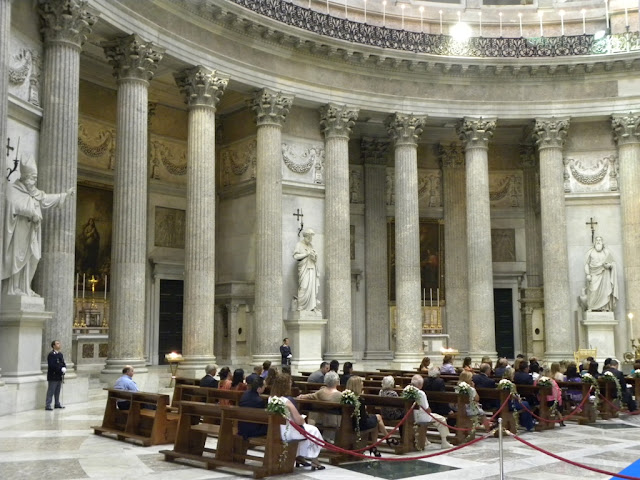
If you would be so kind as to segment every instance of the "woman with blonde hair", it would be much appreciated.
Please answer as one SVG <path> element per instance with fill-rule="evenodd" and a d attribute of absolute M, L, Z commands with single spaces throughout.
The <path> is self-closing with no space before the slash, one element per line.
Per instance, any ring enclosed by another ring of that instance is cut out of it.
<path fill-rule="evenodd" d="M 379 392 L 379 396 L 388 397 L 393 397 L 398 398 L 398 393 L 394 390 L 395 382 L 394 377 L 390 376 L 386 376 L 382 378 L 381 389 Z M 381 407 L 381 414 L 383 421 L 396 421 L 402 419 L 404 415 L 403 409 L 391 407 Z M 393 438 L 388 438 L 387 443 L 389 446 L 398 445 L 399 443 L 397 439 Z"/>
<path fill-rule="evenodd" d="M 377 426 L 378 432 L 379 435 L 386 436 L 387 432 L 381 415 L 377 414 L 367 414 L 364 398 L 362 397 L 363 387 L 363 378 L 358 376 L 351 376 L 347 382 L 346 389 L 350 390 L 355 393 L 358 397 L 360 405 L 360 412 L 358 426 L 360 431 L 363 431 L 371 429 Z M 381 456 L 376 447 L 372 447 L 369 452 L 377 457 Z M 354 417 L 354 430 L 356 427 L 356 420 Z"/>
<path fill-rule="evenodd" d="M 468 417 L 478 416 L 487 431 L 491 429 L 491 424 L 479 402 L 480 398 L 475 388 L 475 385 L 472 379 L 474 375 L 468 371 L 464 371 L 460 373 L 458 385 L 463 382 L 468 384 L 470 389 L 469 398 L 469 404 L 466 412 Z"/>

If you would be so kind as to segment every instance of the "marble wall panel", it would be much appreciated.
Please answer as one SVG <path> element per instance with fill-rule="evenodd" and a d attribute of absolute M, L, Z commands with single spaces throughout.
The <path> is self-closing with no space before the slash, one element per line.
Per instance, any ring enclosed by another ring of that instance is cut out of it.
<path fill-rule="evenodd" d="M 255 194 L 243 196 L 218 202 L 216 215 L 217 219 L 216 230 L 216 282 L 241 281 L 255 281 L 255 223 L 256 219 L 255 206 Z"/>
<path fill-rule="evenodd" d="M 16 158 L 26 160 L 32 156 L 38 164 L 39 162 L 39 152 L 38 148 L 39 142 L 39 131 L 35 128 L 20 121 L 15 119 L 10 115 L 7 124 L 7 135 L 10 140 L 10 144 L 14 149 L 9 156 L 3 155 L 6 168 L 15 169 L 15 162 Z M 10 175 L 9 180 L 11 183 L 20 177 L 18 163 L 17 170 Z M 5 177 L 9 170 L 3 169 Z"/>

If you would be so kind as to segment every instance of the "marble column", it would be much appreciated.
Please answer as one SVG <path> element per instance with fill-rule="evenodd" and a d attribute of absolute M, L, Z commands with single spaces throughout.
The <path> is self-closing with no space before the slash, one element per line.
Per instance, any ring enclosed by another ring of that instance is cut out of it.
<path fill-rule="evenodd" d="M 571 357 L 575 349 L 574 321 L 572 313 L 569 286 L 568 254 L 563 169 L 563 147 L 569 127 L 569 119 L 535 119 L 534 135 L 539 151 L 539 159 L 541 200 L 541 226 L 544 291 L 544 309 L 545 361 L 550 362 L 563 360 Z"/>
<path fill-rule="evenodd" d="M 224 306 L 220 304 L 216 304 L 214 307 L 214 325 L 213 330 L 218 333 L 211 334 L 214 338 L 214 352 L 218 359 L 220 359 L 223 353 L 224 329 Z"/>
<path fill-rule="evenodd" d="M 387 260 L 387 234 L 386 175 L 387 156 L 390 144 L 388 140 L 369 138 L 363 138 L 361 144 L 361 150 L 364 166 L 365 220 L 365 249 L 366 311 L 366 341 L 364 357 L 368 360 L 391 360 L 393 356 L 390 345 L 389 302 Z"/>
<path fill-rule="evenodd" d="M 358 114 L 356 109 L 343 105 L 327 104 L 320 109 L 320 126 L 325 136 L 325 274 L 327 290 L 326 303 L 327 330 L 325 359 L 336 359 L 342 362 L 352 360 L 351 275 L 350 244 L 349 156 L 348 142 L 350 133 Z"/>
<path fill-rule="evenodd" d="M 233 303 L 226 304 L 226 309 L 228 317 L 228 330 L 229 352 L 229 363 L 233 365 L 237 360 L 237 342 L 238 332 L 237 319 L 237 315 L 239 308 L 239 304 Z"/>
<path fill-rule="evenodd" d="M 41 20 L 44 43 L 43 88 L 40 96 L 43 114 L 40 132 L 38 171 L 38 187 L 42 190 L 51 193 L 63 192 L 77 184 L 77 161 L 78 139 L 80 50 L 97 18 L 88 11 L 87 2 L 76 0 L 39 0 L 38 10 Z M 70 360 L 72 343 L 75 247 L 76 220 L 75 197 L 71 205 L 58 209 L 51 209 L 44 217 L 42 224 L 42 254 L 35 280 L 36 290 L 45 300 L 45 309 L 53 313 L 52 321 L 46 323 L 42 344 L 42 361 L 46 363 L 46 357 L 51 349 L 50 342 L 54 339 L 60 340 Z"/>
<path fill-rule="evenodd" d="M 214 342 L 215 264 L 216 191 L 215 186 L 215 118 L 216 106 L 228 83 L 228 77 L 202 66 L 195 66 L 175 74 L 175 79 L 188 104 L 187 191 L 184 286 L 183 339 L 182 355 L 184 359 L 179 368 L 189 376 L 200 375 L 206 365 L 215 361 Z"/>
<path fill-rule="evenodd" d="M 626 301 L 624 316 L 633 313 L 633 329 L 634 337 L 638 337 L 640 330 L 640 245 L 638 241 L 640 234 L 640 184 L 640 115 L 632 113 L 628 115 L 615 115 L 612 119 L 614 138 L 618 147 L 620 194 L 623 242 L 625 295 Z M 626 337 L 631 339 L 631 332 L 628 332 Z M 625 348 L 630 346 L 625 344 Z"/>
<path fill-rule="evenodd" d="M 252 363 L 259 364 L 266 360 L 276 363 L 280 360 L 279 347 L 281 343 L 284 317 L 283 312 L 282 209 L 282 128 L 293 102 L 293 96 L 265 88 L 257 92 L 250 105 L 256 114 L 257 130 L 256 220 L 256 244 L 255 307 L 253 337 L 254 341 Z"/>
<path fill-rule="evenodd" d="M 147 138 L 148 87 L 158 63 L 165 51 L 135 34 L 102 44 L 109 63 L 113 65 L 118 87 L 117 99 L 116 150 L 114 181 L 114 197 L 113 220 L 111 314 L 109 338 L 109 355 L 103 373 L 118 373 L 126 363 L 134 366 L 137 372 L 146 371 L 144 354 L 145 310 L 145 287 L 147 216 L 147 181 L 148 177 Z"/>
<path fill-rule="evenodd" d="M 418 194 L 417 145 L 426 117 L 396 113 L 388 118 L 386 124 L 389 133 L 394 142 L 395 162 L 395 246 L 396 298 L 396 346 L 393 364 L 395 368 L 406 369 L 415 368 L 423 356 L 421 293 Z"/>
<path fill-rule="evenodd" d="M 469 309 L 469 295 L 467 279 L 467 248 L 466 241 L 467 219 L 465 165 L 465 158 L 464 151 L 461 145 L 454 143 L 449 146 L 440 146 L 440 153 L 443 176 L 444 230 L 445 260 L 446 271 L 445 280 L 446 302 L 446 331 L 449 336 L 449 346 L 459 351 L 461 355 L 469 351 L 469 338 L 467 328 L 467 321 Z"/>
<path fill-rule="evenodd" d="M 469 354 L 476 362 L 486 355 L 493 357 L 497 356 L 495 340 L 495 326 L 493 292 L 493 280 L 490 207 L 488 165 L 488 145 L 496 126 L 496 121 L 492 119 L 476 118 L 465 118 L 458 125 L 458 134 L 465 146 L 466 176 L 466 193 L 467 257 L 469 302 L 468 330 L 469 338 Z"/>

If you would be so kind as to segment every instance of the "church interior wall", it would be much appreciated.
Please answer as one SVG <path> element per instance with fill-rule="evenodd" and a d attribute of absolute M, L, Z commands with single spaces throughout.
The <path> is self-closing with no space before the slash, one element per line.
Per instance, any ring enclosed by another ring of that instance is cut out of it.
<path fill-rule="evenodd" d="M 365 220 L 363 212 L 354 213 L 352 208 L 350 226 L 352 231 L 351 264 L 351 285 L 352 317 L 352 347 L 354 360 L 362 360 L 366 346 L 366 269 L 364 237 L 365 227 Z"/>
<path fill-rule="evenodd" d="M 255 281 L 255 228 L 256 218 L 255 193 L 246 195 L 221 201 L 218 206 L 216 214 L 217 221 L 215 226 L 216 236 L 216 282 L 242 281 Z"/>

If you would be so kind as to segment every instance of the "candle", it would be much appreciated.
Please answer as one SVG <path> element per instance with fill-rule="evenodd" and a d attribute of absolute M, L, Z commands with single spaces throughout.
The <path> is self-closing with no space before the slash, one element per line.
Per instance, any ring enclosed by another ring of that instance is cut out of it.
<path fill-rule="evenodd" d="M 85 296 L 85 279 L 86 275 L 84 273 L 83 275 L 83 288 L 82 297 L 84 300 Z"/>
<path fill-rule="evenodd" d="M 540 36 L 543 37 L 543 25 L 542 21 L 543 13 L 541 10 L 538 14 L 539 15 L 540 29 Z"/>
<path fill-rule="evenodd" d="M 605 0 L 605 12 L 606 26 L 606 30 L 609 30 L 609 15 L 608 4 L 608 0 Z"/>
<path fill-rule="evenodd" d="M 499 36 L 502 37 L 503 35 L 502 17 L 503 15 L 501 11 L 499 14 Z"/>
<path fill-rule="evenodd" d="M 628 27 L 629 27 L 628 12 L 628 8 L 626 4 L 625 7 L 625 26 Z"/>
<path fill-rule="evenodd" d="M 438 308 L 440 306 L 439 295 L 439 288 L 437 288 L 437 304 Z"/>
<path fill-rule="evenodd" d="M 523 35 L 522 20 L 522 13 L 518 13 L 519 21 L 520 37 L 524 36 Z"/>
<path fill-rule="evenodd" d="M 326 6 L 327 14 L 329 14 L 329 0 L 326 0 Z"/>
<path fill-rule="evenodd" d="M 308 4 L 308 8 L 311 9 L 311 0 L 309 0 Z"/>
<path fill-rule="evenodd" d="M 461 13 L 459 10 L 457 13 L 458 21 L 459 24 L 461 21 Z"/>
<path fill-rule="evenodd" d="M 442 36 L 443 32 L 443 24 L 442 17 L 443 11 L 441 10 L 439 10 L 440 28 L 440 33 Z"/>
<path fill-rule="evenodd" d="M 386 21 L 386 4 L 387 4 L 386 0 L 385 0 L 381 3 L 383 3 L 383 27 L 385 27 Z"/>
<path fill-rule="evenodd" d="M 427 306 L 426 305 L 426 288 L 423 288 L 423 307 Z"/>
<path fill-rule="evenodd" d="M 479 36 L 482 37 L 482 11 L 478 12 L 479 22 Z"/>
<path fill-rule="evenodd" d="M 583 31 L 583 35 L 586 34 L 586 17 L 585 19 L 586 10 L 584 9 L 581 10 L 582 15 Z"/>
<path fill-rule="evenodd" d="M 75 298 L 77 299 L 79 296 L 79 272 L 76 277 L 76 287 Z"/>
<path fill-rule="evenodd" d="M 432 288 L 430 288 L 430 307 L 433 307 L 433 301 Z"/>
<path fill-rule="evenodd" d="M 420 13 L 420 28 L 421 34 L 423 31 L 423 16 L 424 8 L 422 5 L 419 9 Z"/>
<path fill-rule="evenodd" d="M 401 29 L 404 30 L 404 12 L 405 6 L 403 3 L 401 6 Z"/>
<path fill-rule="evenodd" d="M 564 36 L 564 16 L 565 12 L 564 10 L 560 10 L 559 15 L 560 13 L 561 23 L 561 35 Z"/>
<path fill-rule="evenodd" d="M 349 1 L 345 0 L 345 19 L 347 19 L 347 14 L 348 16 L 347 9 L 347 4 L 348 2 Z"/>
<path fill-rule="evenodd" d="M 629 334 L 632 340 L 634 338 L 633 327 L 633 314 L 631 313 L 628 314 L 629 326 Z"/>
<path fill-rule="evenodd" d="M 364 0 L 364 23 L 366 23 L 367 19 L 367 0 Z"/>
<path fill-rule="evenodd" d="M 105 301 L 107 297 L 107 289 L 108 277 L 105 273 L 105 279 L 104 296 Z"/>

